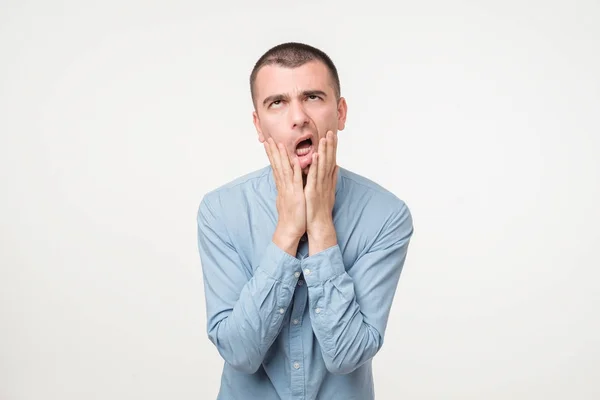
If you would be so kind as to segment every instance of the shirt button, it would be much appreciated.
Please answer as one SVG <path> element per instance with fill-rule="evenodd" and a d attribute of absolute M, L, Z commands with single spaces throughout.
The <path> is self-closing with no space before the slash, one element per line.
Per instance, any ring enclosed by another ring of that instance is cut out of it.
<path fill-rule="evenodd" d="M 300 272 L 295 272 L 294 275 L 297 279 L 300 275 Z"/>
<path fill-rule="evenodd" d="M 285 310 L 284 308 L 280 308 L 279 311 L 280 314 L 284 314 Z"/>
<path fill-rule="evenodd" d="M 310 275 L 311 272 L 310 269 L 305 269 L 304 272 L 305 275 Z"/>
<path fill-rule="evenodd" d="M 298 369 L 300 368 L 300 364 L 297 362 L 296 361 L 293 365 L 294 369 Z"/>
<path fill-rule="evenodd" d="M 304 282 L 303 280 L 299 280 L 298 283 L 299 286 L 302 286 Z"/>
<path fill-rule="evenodd" d="M 319 314 L 321 311 L 321 309 L 320 308 L 316 308 L 315 311 L 315 313 Z"/>
<path fill-rule="evenodd" d="M 295 319 L 291 322 L 295 325 L 297 325 L 299 322 L 299 320 L 297 319 Z"/>

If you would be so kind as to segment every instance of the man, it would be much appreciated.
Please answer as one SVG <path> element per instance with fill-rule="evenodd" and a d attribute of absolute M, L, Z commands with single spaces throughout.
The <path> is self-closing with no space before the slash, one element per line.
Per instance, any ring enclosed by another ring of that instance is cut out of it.
<path fill-rule="evenodd" d="M 389 313 L 413 229 L 411 214 L 404 202 L 374 182 L 338 166 L 336 162 L 337 132 L 345 128 L 347 105 L 341 94 L 337 70 L 328 56 L 316 48 L 301 43 L 285 43 L 270 49 L 257 62 L 251 75 L 250 84 L 254 106 L 253 121 L 269 160 L 269 166 L 241 177 L 205 195 L 198 210 L 198 240 L 206 296 L 208 336 L 225 360 L 218 399 L 315 399 L 366 400 L 375 398 L 371 361 L 382 346 Z"/>

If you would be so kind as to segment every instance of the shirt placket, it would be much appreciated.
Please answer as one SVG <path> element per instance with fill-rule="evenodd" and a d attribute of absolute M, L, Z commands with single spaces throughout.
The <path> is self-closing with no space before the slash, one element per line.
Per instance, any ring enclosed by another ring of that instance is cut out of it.
<path fill-rule="evenodd" d="M 293 308 L 291 313 L 289 335 L 290 339 L 291 373 L 291 386 L 292 398 L 296 400 L 300 400 L 305 398 L 305 373 L 304 352 L 302 338 L 302 331 L 303 317 L 307 301 L 308 292 L 302 275 L 299 275 L 293 301 Z M 304 236 L 299 245 L 297 257 L 301 259 L 305 258 L 307 253 L 307 242 Z"/>

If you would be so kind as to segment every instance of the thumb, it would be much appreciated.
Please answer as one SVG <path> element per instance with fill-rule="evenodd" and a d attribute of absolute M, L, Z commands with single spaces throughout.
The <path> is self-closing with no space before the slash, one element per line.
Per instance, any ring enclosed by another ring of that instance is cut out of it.
<path fill-rule="evenodd" d="M 293 181 L 294 185 L 301 187 L 302 187 L 302 171 L 300 167 L 300 163 L 297 157 L 293 157 L 292 161 L 293 171 Z"/>

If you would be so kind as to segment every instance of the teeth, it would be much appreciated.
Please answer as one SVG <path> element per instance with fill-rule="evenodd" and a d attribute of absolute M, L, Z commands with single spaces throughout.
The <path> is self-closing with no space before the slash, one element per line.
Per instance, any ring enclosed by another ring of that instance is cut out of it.
<path fill-rule="evenodd" d="M 308 146 L 310 147 L 298 149 L 296 150 L 296 154 L 299 156 L 303 156 L 309 153 L 312 148 L 312 146 Z"/>

